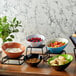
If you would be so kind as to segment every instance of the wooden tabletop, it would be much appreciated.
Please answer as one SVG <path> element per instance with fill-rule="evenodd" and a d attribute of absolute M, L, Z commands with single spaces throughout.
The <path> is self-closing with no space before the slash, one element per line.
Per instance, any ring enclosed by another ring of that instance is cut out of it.
<path fill-rule="evenodd" d="M 46 64 L 48 63 L 42 62 L 36 67 L 33 67 L 29 66 L 25 63 L 22 65 L 12 65 L 0 64 L 0 76 L 3 75 L 8 75 L 13 76 L 11 75 L 16 76 L 76 76 L 76 60 L 74 59 L 72 63 L 64 70 L 66 71 L 56 71 L 53 69 L 48 65 Z"/>

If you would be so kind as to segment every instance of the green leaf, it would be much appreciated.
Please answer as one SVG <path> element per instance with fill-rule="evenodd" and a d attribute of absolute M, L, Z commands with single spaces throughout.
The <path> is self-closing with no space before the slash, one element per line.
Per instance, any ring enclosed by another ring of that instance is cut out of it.
<path fill-rule="evenodd" d="M 10 24 L 11 27 L 13 27 L 13 24 Z"/>
<path fill-rule="evenodd" d="M 18 25 L 21 27 L 22 27 L 22 25 Z"/>
<path fill-rule="evenodd" d="M 7 42 L 6 38 L 5 40 L 4 38 L 3 42 Z"/>
<path fill-rule="evenodd" d="M 0 17 L 0 25 L 2 25 L 2 19 Z"/>
<path fill-rule="evenodd" d="M 15 24 L 15 29 L 18 25 L 19 24 Z"/>
<path fill-rule="evenodd" d="M 0 37 L 1 39 L 2 35 L 0 32 Z"/>
<path fill-rule="evenodd" d="M 2 29 L 0 27 L 0 32 L 2 32 Z"/>
<path fill-rule="evenodd" d="M 20 32 L 18 31 L 20 30 L 17 29 L 13 30 L 13 32 Z"/>
<path fill-rule="evenodd" d="M 0 32 L 4 31 L 3 30 L 1 24 L 0 27 Z"/>
<path fill-rule="evenodd" d="M 5 38 L 9 36 L 9 33 L 7 32 L 3 32 L 4 39 Z"/>
<path fill-rule="evenodd" d="M 54 43 L 55 43 L 55 41 L 51 42 Z"/>
<path fill-rule="evenodd" d="M 17 24 L 19 24 L 19 21 L 17 19 Z"/>
<path fill-rule="evenodd" d="M 16 16 L 13 20 L 13 24 L 16 20 Z"/>
<path fill-rule="evenodd" d="M 14 35 L 10 35 L 11 38 L 14 38 Z"/>
<path fill-rule="evenodd" d="M 7 16 L 4 16 L 2 19 L 3 22 L 7 22 Z"/>
<path fill-rule="evenodd" d="M 1 17 L 0 19 L 0 23 L 2 21 Z"/>
<path fill-rule="evenodd" d="M 15 28 L 20 27 L 23 25 L 21 25 L 21 21 L 19 21 L 15 18 L 17 17 L 13 18 L 12 22 L 11 20 L 9 21 L 7 20 L 7 16 L 3 16 L 5 17 L 0 17 L 0 36 L 3 40 L 3 42 L 9 41 L 13 41 L 12 40 L 14 37 L 14 35 L 10 35 L 11 33 L 20 32 L 18 31 L 20 30 Z M 9 37 L 9 38 L 8 39 L 8 37 Z"/>
<path fill-rule="evenodd" d="M 7 31 L 9 27 L 9 24 L 8 23 L 4 25 L 4 27 Z"/>
<path fill-rule="evenodd" d="M 12 39 L 10 38 L 8 38 L 7 41 L 12 41 Z"/>
<path fill-rule="evenodd" d="M 8 32 L 9 34 L 12 33 L 12 30 L 8 29 Z"/>

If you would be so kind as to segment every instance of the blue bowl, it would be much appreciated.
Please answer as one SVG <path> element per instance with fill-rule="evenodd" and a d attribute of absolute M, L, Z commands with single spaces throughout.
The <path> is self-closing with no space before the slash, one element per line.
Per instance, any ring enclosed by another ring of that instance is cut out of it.
<path fill-rule="evenodd" d="M 47 48 L 51 53 L 56 54 L 61 53 L 66 46 L 67 46 L 68 42 L 68 40 L 64 38 L 56 38 L 52 40 L 49 40 L 46 44 Z M 55 48 L 49 47 L 47 46 L 52 42 L 54 41 L 65 42 L 65 45 L 60 47 Z"/>

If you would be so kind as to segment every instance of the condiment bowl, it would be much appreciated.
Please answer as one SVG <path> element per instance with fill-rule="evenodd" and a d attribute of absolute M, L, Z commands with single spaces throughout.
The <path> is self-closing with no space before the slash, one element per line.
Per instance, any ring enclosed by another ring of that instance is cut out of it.
<path fill-rule="evenodd" d="M 43 57 L 38 54 L 28 54 L 30 55 L 26 55 L 24 58 L 25 62 L 26 63 L 31 66 L 35 67 L 41 62 L 42 58 Z M 34 60 L 30 60 L 30 62 L 26 62 L 30 59 L 31 59 L 35 58 L 39 60 L 37 62 Z"/>

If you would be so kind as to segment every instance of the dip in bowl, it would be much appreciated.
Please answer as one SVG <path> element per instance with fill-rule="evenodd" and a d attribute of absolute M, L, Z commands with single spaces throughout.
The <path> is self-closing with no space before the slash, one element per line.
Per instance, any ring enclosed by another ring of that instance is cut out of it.
<path fill-rule="evenodd" d="M 2 49 L 9 58 L 16 58 L 20 57 L 25 50 L 25 48 L 22 44 L 14 42 L 10 42 L 12 43 L 5 43 L 2 45 Z"/>
<path fill-rule="evenodd" d="M 28 54 L 30 55 L 26 55 L 24 58 L 25 62 L 26 63 L 31 66 L 35 67 L 41 62 L 42 58 L 43 57 L 38 54 Z"/>

